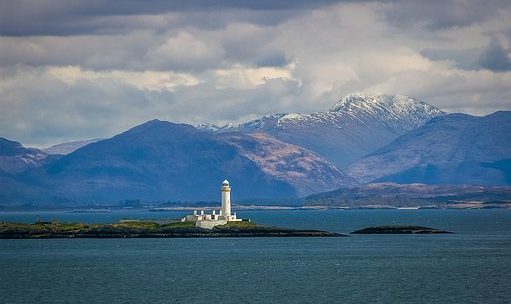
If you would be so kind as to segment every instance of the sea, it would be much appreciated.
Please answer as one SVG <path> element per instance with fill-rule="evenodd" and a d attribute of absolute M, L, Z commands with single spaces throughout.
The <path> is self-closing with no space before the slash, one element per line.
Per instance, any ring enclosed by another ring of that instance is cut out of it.
<path fill-rule="evenodd" d="M 447 230 L 454 234 L 430 235 L 356 235 L 334 238 L 284 238 L 88 239 L 0 240 L 0 303 L 316 303 L 511 303 L 511 210 L 494 209 L 482 210 L 436 210 L 277 210 L 239 211 L 238 216 L 261 224 L 304 229 L 318 229 L 348 234 L 355 230 L 377 225 L 400 224 L 412 224 Z M 0 212 L 0 221 L 33 222 L 37 219 L 67 222 L 107 223 L 127 218 L 150 219 L 177 218 L 188 212 L 182 211 L 157 212 L 120 210 L 102 213 L 44 212 Z"/>

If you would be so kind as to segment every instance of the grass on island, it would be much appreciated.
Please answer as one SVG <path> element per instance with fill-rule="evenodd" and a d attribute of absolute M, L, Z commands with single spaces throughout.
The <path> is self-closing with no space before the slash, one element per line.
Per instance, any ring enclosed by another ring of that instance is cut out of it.
<path fill-rule="evenodd" d="M 165 221 L 137 220 L 122 220 L 121 222 L 112 224 L 92 224 L 74 223 L 46 222 L 40 222 L 28 224 L 7 222 L 0 222 L 0 239 L 29 239 L 52 238 L 135 238 L 158 237 L 251 237 L 270 236 L 274 237 L 305 236 L 339 236 L 339 234 L 321 231 L 307 230 L 297 230 L 282 228 L 260 225 L 247 221 L 243 221 L 229 222 L 225 225 L 217 226 L 210 230 L 195 227 L 195 222 L 182 222 L 178 221 L 172 222 Z"/>
<path fill-rule="evenodd" d="M 133 221 L 124 221 L 120 223 L 112 224 L 111 225 L 115 227 L 129 228 L 142 229 L 148 229 L 171 228 L 175 228 L 194 227 L 196 223 L 192 222 L 184 222 L 178 221 L 170 223 L 165 224 L 161 224 L 151 221 L 143 221 L 135 220 Z"/>
<path fill-rule="evenodd" d="M 111 224 L 95 224 L 73 223 L 62 223 L 54 221 L 55 222 L 40 222 L 25 224 L 27 223 L 0 222 L 0 235 L 6 235 L 18 233 L 31 235 L 64 234 L 99 232 L 111 233 L 122 232 L 156 232 L 164 230 L 179 228 L 195 227 L 195 223 L 191 222 L 177 222 L 166 224 L 160 224 L 149 221 L 128 221 Z"/>
<path fill-rule="evenodd" d="M 229 222 L 226 224 L 219 227 L 232 228 L 253 228 L 258 226 L 258 225 L 252 222 L 248 221 L 232 221 L 234 222 Z"/>
<path fill-rule="evenodd" d="M 48 222 L 38 222 L 30 224 L 7 222 L 0 222 L 0 234 L 5 235 L 20 233 L 20 234 L 37 235 L 44 235 L 56 233 L 77 233 L 90 230 L 96 229 L 101 227 L 102 225 L 99 224 L 89 225 L 81 223 L 70 223 Z"/>
<path fill-rule="evenodd" d="M 195 222 L 177 222 L 166 224 L 161 225 L 157 223 L 150 221 L 140 221 L 127 221 L 117 224 L 113 224 L 114 227 L 133 228 L 144 228 L 148 229 L 169 228 L 176 228 L 195 227 Z M 216 227 L 233 228 L 251 228 L 259 226 L 253 222 L 247 221 L 233 221 L 226 224 L 218 226 Z"/>
<path fill-rule="evenodd" d="M 134 220 L 132 221 L 124 221 L 112 224 L 95 224 L 73 223 L 61 223 L 56 221 L 52 222 L 39 222 L 27 224 L 25 223 L 0 222 L 0 235 L 20 234 L 24 235 L 43 236 L 54 234 L 79 234 L 102 233 L 159 233 L 175 229 L 190 228 L 195 228 L 195 222 L 184 222 L 178 221 L 165 224 L 160 224 L 152 221 Z M 218 226 L 224 228 L 236 228 L 240 229 L 257 227 L 258 225 L 248 221 L 241 221 L 237 222 L 228 222 L 226 225 Z"/>

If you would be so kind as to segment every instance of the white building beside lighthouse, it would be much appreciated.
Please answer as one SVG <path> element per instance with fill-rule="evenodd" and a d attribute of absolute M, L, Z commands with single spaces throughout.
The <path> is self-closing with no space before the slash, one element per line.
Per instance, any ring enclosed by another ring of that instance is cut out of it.
<path fill-rule="evenodd" d="M 195 226 L 207 229 L 211 229 L 216 226 L 220 225 L 224 225 L 229 222 L 236 221 L 242 221 L 242 219 L 238 219 L 236 213 L 233 214 L 231 211 L 231 203 L 230 194 L 231 190 L 229 182 L 227 180 L 223 180 L 221 188 L 222 200 L 221 208 L 217 214 L 217 210 L 213 209 L 211 214 L 207 214 L 202 210 L 194 210 L 193 215 L 188 215 L 180 221 L 187 222 L 195 222 Z"/>

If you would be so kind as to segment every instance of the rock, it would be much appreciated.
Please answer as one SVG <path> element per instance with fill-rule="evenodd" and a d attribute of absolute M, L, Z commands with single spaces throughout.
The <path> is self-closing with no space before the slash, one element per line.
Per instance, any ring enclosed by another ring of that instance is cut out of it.
<path fill-rule="evenodd" d="M 431 228 L 419 226 L 401 225 L 391 225 L 387 226 L 382 226 L 370 227 L 359 230 L 352 232 L 352 234 L 434 234 L 453 233 L 447 231 Z"/>

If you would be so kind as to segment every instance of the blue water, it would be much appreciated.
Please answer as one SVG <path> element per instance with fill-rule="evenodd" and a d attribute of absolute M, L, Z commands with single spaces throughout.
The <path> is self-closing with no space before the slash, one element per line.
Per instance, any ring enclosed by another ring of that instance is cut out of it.
<path fill-rule="evenodd" d="M 259 238 L 205 239 L 82 239 L 48 240 L 0 240 L 0 303 L 359 303 L 511 303 L 511 210 L 338 210 L 310 211 L 239 211 L 239 215 L 260 223 L 299 228 L 312 228 L 346 233 L 360 228 L 384 224 L 415 224 L 449 230 L 456 233 L 447 235 L 356 235 L 346 238 Z M 53 220 L 82 222 L 112 222 L 124 218 L 168 218 L 180 216 L 186 212 L 155 212 L 120 211 L 108 213 L 88 214 L 57 212 L 38 212 L 41 220 Z M 13 213 L 0 213 L 0 220 L 33 222 L 38 214 L 25 212 Z"/>

